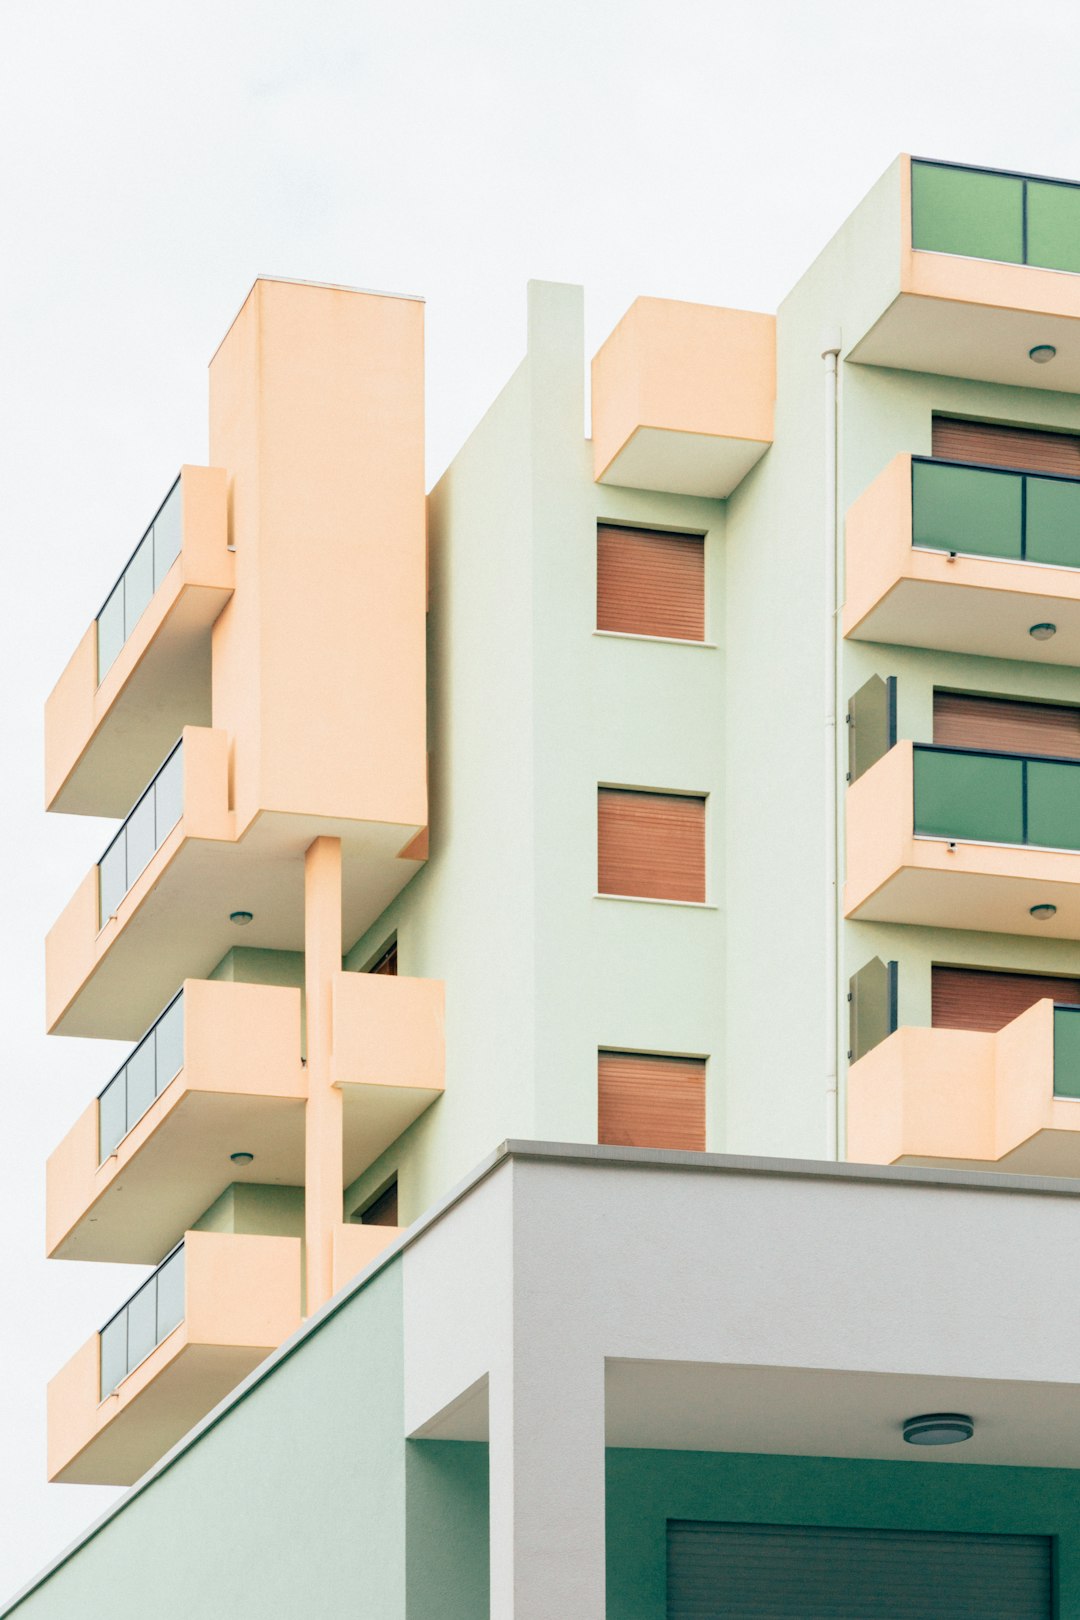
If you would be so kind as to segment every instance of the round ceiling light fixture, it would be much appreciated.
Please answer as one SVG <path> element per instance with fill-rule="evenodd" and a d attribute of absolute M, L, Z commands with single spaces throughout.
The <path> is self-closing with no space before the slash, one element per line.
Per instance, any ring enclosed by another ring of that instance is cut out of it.
<path fill-rule="evenodd" d="M 1029 636 L 1038 641 L 1046 641 L 1052 638 L 1057 632 L 1057 625 L 1051 622 L 1041 622 L 1033 625 L 1029 628 Z"/>
<path fill-rule="evenodd" d="M 1055 346 L 1050 344 L 1039 344 L 1029 349 L 1029 359 L 1037 364 L 1046 364 L 1053 360 L 1056 356 L 1057 351 Z"/>
<path fill-rule="evenodd" d="M 1032 906 L 1029 910 L 1029 915 L 1035 920 L 1041 922 L 1048 921 L 1056 915 L 1057 909 L 1056 905 L 1052 903 L 1042 903 Z"/>
<path fill-rule="evenodd" d="M 245 910 L 240 910 L 230 913 L 230 921 L 237 926 L 241 927 L 245 927 L 253 921 L 253 913 Z"/>
<path fill-rule="evenodd" d="M 910 1417 L 903 1422 L 903 1439 L 910 1444 L 924 1446 L 939 1446 L 960 1443 L 970 1439 L 974 1431 L 973 1419 L 968 1415 L 956 1413 L 935 1413 Z"/>
<path fill-rule="evenodd" d="M 230 1153 L 230 1159 L 232 1163 L 241 1166 L 252 1164 L 255 1155 L 249 1151 L 243 1150 Z"/>

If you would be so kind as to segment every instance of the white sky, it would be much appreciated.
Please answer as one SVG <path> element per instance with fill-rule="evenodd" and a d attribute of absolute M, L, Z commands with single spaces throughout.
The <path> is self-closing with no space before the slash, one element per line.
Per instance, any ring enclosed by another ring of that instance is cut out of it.
<path fill-rule="evenodd" d="M 419 0 L 394 6 L 365 0 L 184 0 L 183 5 L 7 0 L 0 66 L 0 322 L 0 466 L 8 654 L 0 800 L 8 929 L 0 982 L 5 1048 L 2 1106 L 9 1165 L 0 1187 L 0 1601 L 92 1520 L 116 1492 L 44 1485 L 45 1382 L 134 1287 L 141 1270 L 43 1261 L 43 1161 L 127 1050 L 103 1043 L 43 1039 L 43 935 L 106 840 L 104 824 L 42 814 L 41 715 L 44 699 L 182 461 L 206 461 L 205 365 L 258 272 L 425 294 L 427 300 L 429 472 L 436 477 L 522 354 L 525 281 L 533 276 L 586 284 L 590 353 L 640 292 L 771 310 L 898 150 L 1080 178 L 1080 10 L 1073 1 L 911 0 L 899 7 L 829 0 L 607 0 Z"/>

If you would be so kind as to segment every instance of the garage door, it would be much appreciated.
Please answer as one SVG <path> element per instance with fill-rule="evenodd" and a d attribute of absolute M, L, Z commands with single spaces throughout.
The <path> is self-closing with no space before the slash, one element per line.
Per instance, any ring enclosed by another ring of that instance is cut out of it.
<path fill-rule="evenodd" d="M 1052 1613 L 1052 1554 L 1050 1537 L 964 1534 L 670 1521 L 668 1527 L 668 1620 L 846 1620 L 949 1620 L 955 1616 L 983 1620 L 1050 1620 Z"/>

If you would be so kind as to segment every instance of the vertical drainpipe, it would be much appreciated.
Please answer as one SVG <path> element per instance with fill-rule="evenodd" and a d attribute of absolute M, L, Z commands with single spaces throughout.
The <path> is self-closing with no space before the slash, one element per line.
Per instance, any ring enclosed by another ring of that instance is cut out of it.
<path fill-rule="evenodd" d="M 840 956 L 841 944 L 841 858 L 840 787 L 842 760 L 839 710 L 841 687 L 841 659 L 840 612 L 843 591 L 840 570 L 838 475 L 838 363 L 842 340 L 838 327 L 827 327 L 822 332 L 821 354 L 824 364 L 825 446 L 825 580 L 828 608 L 827 629 L 825 745 L 826 827 L 826 881 L 825 904 L 826 1037 L 825 1126 L 826 1158 L 839 1158 L 839 1081 L 842 1029 Z"/>

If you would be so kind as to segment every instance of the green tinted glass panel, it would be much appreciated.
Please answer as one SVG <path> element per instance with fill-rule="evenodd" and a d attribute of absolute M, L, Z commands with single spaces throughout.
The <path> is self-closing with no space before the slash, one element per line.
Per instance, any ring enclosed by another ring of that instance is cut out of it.
<path fill-rule="evenodd" d="M 913 246 L 917 249 L 1011 262 L 1023 262 L 1023 181 L 1010 176 L 918 163 L 912 165 L 913 211 Z"/>
<path fill-rule="evenodd" d="M 130 636 L 143 612 L 149 604 L 154 592 L 152 536 L 145 536 L 127 566 L 124 575 L 125 611 L 125 639 Z"/>
<path fill-rule="evenodd" d="M 129 815 L 125 824 L 124 833 L 127 845 L 127 882 L 129 888 L 152 858 L 157 847 L 155 832 L 155 794 L 152 788 L 136 805 Z"/>
<path fill-rule="evenodd" d="M 986 842 L 1023 843 L 1023 761 L 996 757 L 916 749 L 914 757 L 915 832 L 921 835 Z"/>
<path fill-rule="evenodd" d="M 1026 557 L 1031 561 L 1080 568 L 1080 482 L 1029 477 L 1027 481 L 1027 536 Z"/>
<path fill-rule="evenodd" d="M 124 832 L 111 844 L 99 863 L 100 926 L 103 926 L 116 911 L 127 890 L 126 836 Z"/>
<path fill-rule="evenodd" d="M 1029 843 L 1053 848 L 1080 849 L 1080 765 L 1031 760 L 1027 764 L 1027 823 Z"/>
<path fill-rule="evenodd" d="M 926 462 L 914 462 L 913 467 L 913 545 L 993 557 L 1020 558 L 1021 552 L 1022 476 Z"/>
<path fill-rule="evenodd" d="M 1080 1008 L 1056 1007 L 1054 1015 L 1054 1095 L 1080 1099 Z"/>
<path fill-rule="evenodd" d="M 185 1311 L 184 1286 L 184 1250 L 181 1246 L 162 1266 L 157 1274 L 157 1308 L 156 1341 L 160 1342 L 184 1319 Z"/>
<path fill-rule="evenodd" d="M 1028 182 L 1027 200 L 1028 214 L 1028 249 L 1027 262 L 1032 265 L 1073 272 L 1080 272 L 1080 187 L 1046 183 L 1032 180 Z"/>

